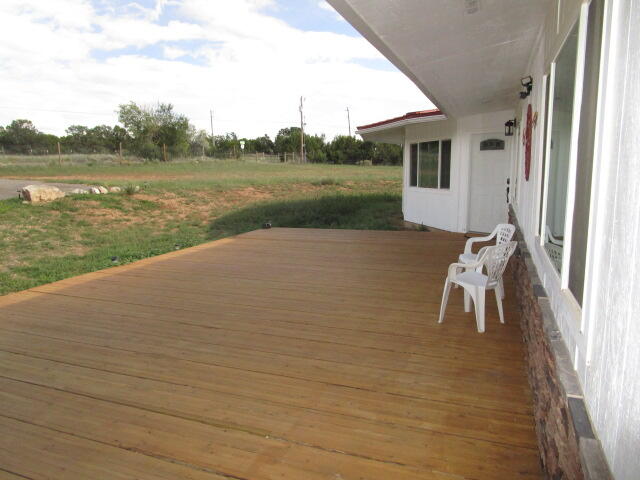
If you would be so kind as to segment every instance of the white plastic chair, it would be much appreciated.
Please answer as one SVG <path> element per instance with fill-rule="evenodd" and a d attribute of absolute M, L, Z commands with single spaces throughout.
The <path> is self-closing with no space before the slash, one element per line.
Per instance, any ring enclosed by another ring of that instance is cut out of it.
<path fill-rule="evenodd" d="M 553 236 L 551 228 L 549 225 L 546 225 L 545 232 L 546 241 L 554 244 L 561 247 L 563 246 L 563 240 Z"/>
<path fill-rule="evenodd" d="M 464 253 L 459 256 L 459 262 L 465 264 L 471 264 L 478 261 L 478 254 L 474 254 L 472 250 L 474 243 L 490 241 L 496 237 L 496 241 L 495 245 L 500 245 L 505 244 L 511 241 L 516 229 L 514 225 L 508 224 L 498 224 L 490 235 L 483 237 L 477 237 L 469 238 L 466 243 Z M 502 279 L 500 279 L 500 293 L 502 298 L 505 298 L 505 291 L 502 283 Z"/>
<path fill-rule="evenodd" d="M 494 290 L 498 307 L 500 322 L 504 324 L 504 316 L 500 288 L 502 277 L 511 256 L 515 250 L 517 242 L 514 241 L 500 245 L 483 247 L 478 254 L 479 258 L 476 263 L 453 263 L 449 267 L 444 289 L 438 323 L 443 322 L 448 299 L 452 284 L 464 287 L 464 302 L 465 312 L 470 312 L 472 299 L 474 304 L 478 332 L 483 333 L 485 329 L 485 298 L 487 290 Z M 486 269 L 486 274 L 482 272 Z"/>

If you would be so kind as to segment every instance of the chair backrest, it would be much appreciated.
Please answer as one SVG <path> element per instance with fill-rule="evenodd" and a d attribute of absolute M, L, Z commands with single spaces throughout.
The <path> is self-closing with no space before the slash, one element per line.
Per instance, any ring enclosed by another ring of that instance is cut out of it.
<path fill-rule="evenodd" d="M 480 261 L 486 270 L 486 274 L 488 278 L 488 285 L 494 285 L 499 281 L 503 274 L 510 258 L 517 246 L 517 242 L 511 240 L 511 242 L 493 246 L 484 247 Z"/>
<path fill-rule="evenodd" d="M 496 245 L 501 245 L 510 242 L 512 239 L 516 229 L 514 225 L 508 224 L 499 224 L 496 228 Z"/>

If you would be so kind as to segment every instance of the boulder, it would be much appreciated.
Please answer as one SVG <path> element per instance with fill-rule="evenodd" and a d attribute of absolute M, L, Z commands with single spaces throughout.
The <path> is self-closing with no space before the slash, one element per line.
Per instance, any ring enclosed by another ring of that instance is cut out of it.
<path fill-rule="evenodd" d="M 114 187 L 110 187 L 109 190 L 110 193 L 119 193 L 123 190 L 121 188 L 117 186 L 112 186 Z"/>
<path fill-rule="evenodd" d="M 21 191 L 21 195 L 24 200 L 33 203 L 37 203 L 53 201 L 64 197 L 65 193 L 55 186 L 41 185 L 30 185 L 25 187 Z"/>
<path fill-rule="evenodd" d="M 73 194 L 87 194 L 90 192 L 86 189 L 78 188 L 75 188 L 68 193 Z"/>
<path fill-rule="evenodd" d="M 105 194 L 109 193 L 109 191 L 106 187 L 102 186 L 101 186 L 96 187 L 99 189 L 100 193 L 101 194 Z"/>
<path fill-rule="evenodd" d="M 99 187 L 89 187 L 88 192 L 92 194 L 101 194 Z"/>

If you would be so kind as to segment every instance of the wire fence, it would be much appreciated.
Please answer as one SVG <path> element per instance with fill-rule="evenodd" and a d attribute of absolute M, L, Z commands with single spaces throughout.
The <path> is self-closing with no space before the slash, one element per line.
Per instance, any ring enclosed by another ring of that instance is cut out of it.
<path fill-rule="evenodd" d="M 66 153 L 62 151 L 58 153 L 52 153 L 44 151 L 24 154 L 8 153 L 0 151 L 0 166 L 8 167 L 13 166 L 53 166 L 57 165 L 78 166 L 139 164 L 163 162 L 163 160 L 150 160 L 139 157 L 124 150 L 113 153 Z M 269 164 L 290 163 L 307 163 L 302 161 L 299 153 L 268 154 L 264 153 L 240 153 L 231 151 L 218 153 L 214 155 L 192 155 L 176 157 L 167 156 L 167 162 L 176 163 L 228 161 Z"/>

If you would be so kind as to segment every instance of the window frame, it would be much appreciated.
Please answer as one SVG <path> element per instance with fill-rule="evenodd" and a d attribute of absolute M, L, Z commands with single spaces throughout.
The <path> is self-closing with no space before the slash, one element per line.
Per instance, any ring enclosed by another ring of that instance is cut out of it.
<path fill-rule="evenodd" d="M 451 138 L 441 138 L 437 139 L 409 142 L 409 171 L 407 176 L 408 178 L 408 188 L 414 189 L 447 192 L 451 190 L 452 166 L 453 142 Z M 437 187 L 428 187 L 420 186 L 420 168 L 421 164 L 420 159 L 420 144 L 438 142 L 438 172 L 437 177 L 438 183 Z M 449 187 L 442 187 L 442 164 L 443 142 L 450 142 L 449 155 Z M 415 147 L 416 153 L 416 185 L 412 185 L 412 153 Z"/>

